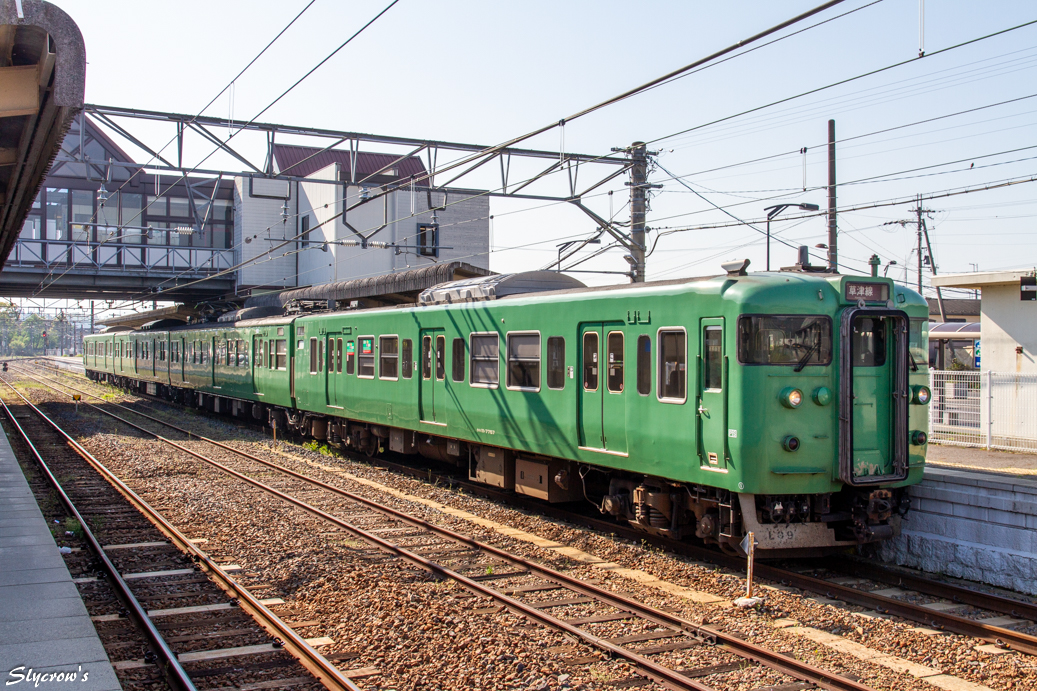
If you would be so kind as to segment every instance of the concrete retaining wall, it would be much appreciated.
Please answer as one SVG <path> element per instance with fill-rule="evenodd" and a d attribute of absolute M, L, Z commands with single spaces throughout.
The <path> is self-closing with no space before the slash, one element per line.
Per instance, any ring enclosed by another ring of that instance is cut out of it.
<path fill-rule="evenodd" d="M 885 561 L 1037 595 L 1037 481 L 993 474 L 930 467 L 926 469 L 923 482 L 911 488 L 912 510 L 902 525 L 902 535 L 880 547 L 880 556 Z"/>

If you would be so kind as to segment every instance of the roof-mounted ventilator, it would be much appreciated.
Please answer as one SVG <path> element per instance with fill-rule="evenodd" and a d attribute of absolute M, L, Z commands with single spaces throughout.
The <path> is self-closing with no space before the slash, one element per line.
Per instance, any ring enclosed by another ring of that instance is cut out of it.
<path fill-rule="evenodd" d="M 748 273 L 746 268 L 750 265 L 750 261 L 747 257 L 746 259 L 722 263 L 721 267 L 726 272 L 728 276 L 746 276 Z"/>

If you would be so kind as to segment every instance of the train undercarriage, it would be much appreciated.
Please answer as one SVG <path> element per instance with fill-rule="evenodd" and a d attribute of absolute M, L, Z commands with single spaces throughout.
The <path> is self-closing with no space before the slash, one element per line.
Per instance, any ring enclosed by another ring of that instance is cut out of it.
<path fill-rule="evenodd" d="M 732 554 L 742 554 L 740 544 L 748 531 L 754 533 L 758 555 L 780 557 L 822 553 L 888 539 L 898 534 L 900 521 L 910 508 L 910 499 L 905 489 L 843 487 L 839 492 L 821 494 L 773 495 L 736 493 L 720 488 L 622 472 L 576 462 L 540 456 L 387 426 L 331 417 L 97 372 L 87 371 L 89 378 L 218 414 L 253 420 L 284 434 L 292 434 L 324 442 L 334 448 L 373 457 L 385 452 L 419 456 L 465 469 L 470 480 L 552 503 L 589 502 L 601 513 L 650 534 L 680 540 L 693 538 Z"/>

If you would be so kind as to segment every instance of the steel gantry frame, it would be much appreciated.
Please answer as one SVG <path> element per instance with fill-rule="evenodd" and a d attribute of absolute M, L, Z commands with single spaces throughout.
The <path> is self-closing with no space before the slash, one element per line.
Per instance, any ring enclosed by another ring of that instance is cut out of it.
<path fill-rule="evenodd" d="M 353 210 L 393 191 L 415 184 L 427 187 L 429 192 L 463 188 L 479 195 L 524 200 L 571 203 L 592 219 L 598 226 L 595 232 L 607 232 L 634 257 L 641 258 L 641 271 L 631 271 L 632 279 L 643 280 L 644 234 L 627 232 L 624 227 L 631 224 L 607 220 L 583 204 L 587 195 L 625 173 L 643 171 L 643 150 L 614 150 L 608 155 L 595 155 L 395 136 L 241 120 L 121 107 L 87 104 L 83 110 L 95 123 L 128 140 L 153 158 L 147 163 L 130 166 L 153 173 L 167 172 L 184 176 L 244 176 L 288 181 L 371 186 L 371 192 L 344 206 L 343 218 Z M 292 174 L 292 169 L 322 153 L 347 150 L 351 162 L 348 181 L 325 181 Z M 187 133 L 193 133 L 206 143 L 244 165 L 244 171 L 202 167 L 208 157 L 193 165 L 184 159 L 184 144 Z M 300 145 L 298 138 L 315 139 L 318 151 L 283 170 L 275 171 L 274 148 L 279 136 L 292 136 L 292 145 Z M 175 128 L 175 155 L 165 155 L 144 143 L 144 137 L 134 133 L 132 122 L 165 123 Z M 375 171 L 359 178 L 356 162 L 361 150 L 372 145 L 405 147 L 407 151 Z M 403 178 L 388 184 L 371 182 L 406 159 L 421 155 L 428 170 L 422 176 Z M 265 150 L 262 162 L 256 161 L 228 142 L 240 130 L 265 133 Z M 477 186 L 465 185 L 465 179 L 477 171 L 487 172 L 496 159 L 500 173 L 495 188 L 476 192 Z M 512 159 L 541 159 L 549 163 L 530 176 L 515 180 Z M 530 187 L 560 173 L 563 192 L 533 192 Z M 579 182 L 581 171 L 593 171 L 591 183 L 581 188 Z M 442 162 L 440 153 L 455 152 L 462 155 L 462 159 Z M 379 229 L 373 229 L 365 233 L 354 231 L 363 243 Z M 229 134 L 224 139 L 219 136 L 224 130 Z M 109 165 L 130 165 L 105 161 Z"/>

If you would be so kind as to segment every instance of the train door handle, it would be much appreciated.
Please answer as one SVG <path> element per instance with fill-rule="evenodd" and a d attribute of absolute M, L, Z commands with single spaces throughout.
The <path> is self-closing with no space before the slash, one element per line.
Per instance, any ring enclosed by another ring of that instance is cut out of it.
<path fill-rule="evenodd" d="M 708 413 L 708 408 L 703 407 L 701 403 L 700 403 L 698 407 L 698 414 L 701 415 Z"/>

